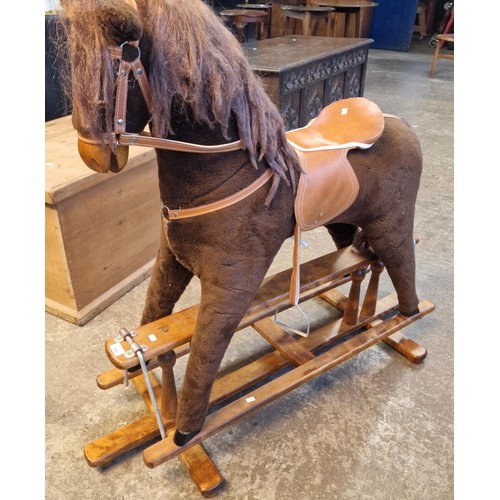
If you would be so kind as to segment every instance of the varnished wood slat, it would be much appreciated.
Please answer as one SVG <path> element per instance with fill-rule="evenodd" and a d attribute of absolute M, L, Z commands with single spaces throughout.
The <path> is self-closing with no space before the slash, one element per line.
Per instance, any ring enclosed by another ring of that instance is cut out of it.
<path fill-rule="evenodd" d="M 333 289 L 320 294 L 320 298 L 324 300 L 337 309 L 343 313 L 345 310 L 348 299 L 348 297 L 336 289 Z"/>
<path fill-rule="evenodd" d="M 274 351 L 216 380 L 210 396 L 210 407 L 214 406 L 264 380 L 289 364 L 288 360 L 278 351 Z M 398 306 L 396 294 L 391 294 L 379 300 L 374 317 L 344 331 L 340 330 L 342 318 L 327 324 L 314 331 L 306 338 L 301 338 L 296 341 L 312 352 L 319 350 L 369 324 L 369 321 L 374 321 L 393 312 Z"/>
<path fill-rule="evenodd" d="M 300 365 L 314 358 L 313 354 L 299 342 L 296 340 L 270 318 L 266 318 L 253 324 L 253 328 L 258 332 L 277 350 L 292 363 L 296 365 Z"/>
<path fill-rule="evenodd" d="M 145 360 L 150 360 L 165 352 L 172 350 L 188 341 L 194 331 L 199 308 L 199 305 L 195 305 L 184 310 L 143 326 L 136 329 L 137 336 L 132 339 L 139 345 L 146 345 L 148 349 L 143 354 Z M 113 353 L 113 345 L 118 343 L 113 339 L 108 339 L 105 343 L 105 350 L 109 360 L 119 369 L 127 369 L 138 365 L 137 357 L 127 358 L 122 354 L 117 355 Z M 125 353 L 131 346 L 125 341 L 119 343 Z M 153 335 L 157 339 L 153 341 L 150 335 Z"/>
<path fill-rule="evenodd" d="M 412 340 L 404 336 L 401 332 L 397 332 L 394 336 L 387 337 L 384 342 L 415 364 L 419 364 L 426 358 L 427 350 Z M 321 294 L 321 298 L 333 305 L 342 312 L 345 310 L 347 299 L 342 293 L 335 289 Z M 365 314 L 360 314 L 360 320 L 366 320 L 366 316 L 371 308 L 369 305 L 369 310 L 365 311 Z M 369 326 L 373 327 L 379 324 L 380 320 L 370 321 Z M 375 278 L 377 281 L 378 286 L 378 278 Z"/>
<path fill-rule="evenodd" d="M 397 332 L 397 333 L 385 339 L 384 342 L 391 347 L 404 356 L 413 363 L 418 364 L 424 361 L 427 355 L 427 350 L 423 347 L 417 343 L 401 334 L 401 332 Z"/>
<path fill-rule="evenodd" d="M 153 404 L 150 397 L 145 378 L 141 370 L 140 372 L 141 376 L 137 377 L 132 380 L 133 385 L 135 386 L 139 394 L 143 400 L 147 407 L 150 412 L 154 412 Z M 161 387 L 158 381 L 153 373 L 149 372 L 149 377 L 155 398 L 158 404 L 160 404 L 161 398 Z"/>
<path fill-rule="evenodd" d="M 180 460 L 183 465 L 203 496 L 207 498 L 215 496 L 220 490 L 224 484 L 224 480 L 200 443 L 187 450 L 179 455 Z"/>
<path fill-rule="evenodd" d="M 165 439 L 147 448 L 144 452 L 143 456 L 145 464 L 152 469 L 211 436 L 252 412 L 257 410 L 330 369 L 396 332 L 434 310 L 434 305 L 428 301 L 422 301 L 419 305 L 420 313 L 412 317 L 408 317 L 398 314 L 374 327 L 364 331 L 300 366 L 269 382 L 248 395 L 233 402 L 208 416 L 200 433 L 183 447 L 176 446 L 173 442 L 172 435 L 168 435 Z"/>
<path fill-rule="evenodd" d="M 96 378 L 96 382 L 99 388 L 103 390 L 106 390 L 124 383 L 124 371 L 117 368 L 113 368 L 100 374 Z M 190 349 L 189 344 L 185 344 L 173 350 L 178 358 L 188 353 Z M 148 369 L 152 370 L 159 366 L 157 359 L 149 360 Z M 130 380 L 141 375 L 142 371 L 139 370 L 134 372 L 128 372 L 127 376 Z"/>
<path fill-rule="evenodd" d="M 351 251 L 351 247 L 347 247 L 337 251 L 302 264 L 301 269 L 302 284 L 300 302 L 348 280 L 347 275 L 370 264 L 370 260 Z M 143 354 L 146 360 L 153 358 L 162 353 L 173 349 L 189 341 L 194 331 L 199 306 L 197 305 L 140 327 L 136 329 L 137 337 L 133 339 L 140 345 L 146 345 L 149 349 Z M 291 273 L 289 269 L 264 280 L 246 315 L 240 323 L 237 330 L 242 329 L 261 319 L 271 315 L 279 307 L 291 307 L 289 303 L 289 289 Z M 130 368 L 138 364 L 136 357 L 126 358 L 122 355 L 114 355 L 110 347 L 117 342 L 110 338 L 105 345 L 106 353 L 112 364 L 120 369 Z M 147 337 L 152 333 L 156 335 L 158 341 L 152 341 Z M 127 341 L 121 343 L 125 352 L 129 349 Z"/>
<path fill-rule="evenodd" d="M 159 436 L 160 432 L 154 414 L 150 414 L 138 420 L 124 426 L 86 445 L 84 449 L 84 455 L 87 462 L 91 467 L 104 467 L 108 465 L 115 459 L 139 446 L 148 442 Z"/>

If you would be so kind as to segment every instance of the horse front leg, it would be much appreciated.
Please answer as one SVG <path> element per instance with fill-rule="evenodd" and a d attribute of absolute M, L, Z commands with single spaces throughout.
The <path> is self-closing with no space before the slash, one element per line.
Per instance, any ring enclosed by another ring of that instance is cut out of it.
<path fill-rule="evenodd" d="M 200 308 L 196 328 L 191 341 L 191 348 L 178 405 L 174 441 L 178 446 L 182 446 L 201 430 L 208 408 L 211 390 L 224 355 L 235 331 L 257 292 L 268 266 L 262 268 L 249 270 L 248 267 L 232 270 L 232 276 L 228 279 L 222 275 L 220 269 L 215 274 L 218 278 L 207 283 L 201 277 L 202 294 Z"/>
<path fill-rule="evenodd" d="M 142 316 L 141 325 L 149 323 L 163 317 L 170 315 L 176 303 L 186 288 L 193 276 L 192 272 L 181 265 L 176 259 L 170 247 L 162 228 L 160 239 L 160 246 L 156 260 L 152 272 Z"/>

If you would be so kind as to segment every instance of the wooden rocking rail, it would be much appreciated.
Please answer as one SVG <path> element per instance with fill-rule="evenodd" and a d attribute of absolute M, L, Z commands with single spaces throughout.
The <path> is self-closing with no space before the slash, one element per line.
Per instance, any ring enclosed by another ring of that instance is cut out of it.
<path fill-rule="evenodd" d="M 282 370 L 289 369 L 257 389 L 209 413 L 201 432 L 181 448 L 173 443 L 177 398 L 173 368 L 177 357 L 189 352 L 188 343 L 195 328 L 198 306 L 194 306 L 138 328 L 133 341 L 148 348 L 142 353 L 150 369 L 160 366 L 162 370 L 162 383 L 149 371 L 149 376 L 160 411 L 166 434 L 166 438 L 145 449 L 142 455 L 147 466 L 153 468 L 177 455 L 204 497 L 213 496 L 220 490 L 224 481 L 202 446 L 201 442 L 247 415 L 382 340 L 415 363 L 422 362 L 426 355 L 425 349 L 399 333 L 401 329 L 434 310 L 434 304 L 425 300 L 419 304 L 420 313 L 408 318 L 398 313 L 398 302 L 395 294 L 377 300 L 379 279 L 384 267 L 382 263 L 357 255 L 348 247 L 303 264 L 300 302 L 318 296 L 342 312 L 344 317 L 318 328 L 307 337 L 294 338 L 270 318 L 278 308 L 290 307 L 288 300 L 291 270 L 284 271 L 266 279 L 237 330 L 251 326 L 274 347 L 274 351 L 220 378 L 215 382 L 210 399 L 210 408 L 220 405 Z M 137 358 L 115 353 L 128 350 L 128 343 L 111 339 L 105 342 L 106 354 L 115 367 L 97 377 L 98 386 L 107 389 L 124 382 L 124 374 L 132 381 L 148 408 L 150 414 L 87 445 L 84 450 L 87 461 L 93 467 L 102 467 L 123 454 L 158 437 L 160 433 L 146 385 L 146 381 L 141 371 L 128 371 L 139 363 Z M 361 284 L 369 269 L 371 274 L 363 302 L 360 307 Z M 351 288 L 348 298 L 334 288 L 350 281 Z M 329 350 L 316 356 L 315 352 L 322 350 L 331 345 Z"/>

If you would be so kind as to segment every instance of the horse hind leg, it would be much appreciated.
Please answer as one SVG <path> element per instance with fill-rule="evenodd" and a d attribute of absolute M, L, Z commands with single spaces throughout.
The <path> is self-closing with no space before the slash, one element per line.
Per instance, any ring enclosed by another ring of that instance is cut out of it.
<path fill-rule="evenodd" d="M 413 236 L 413 224 L 407 224 L 411 228 L 404 231 L 400 231 L 396 230 L 388 231 L 386 227 L 382 228 L 378 225 L 368 226 L 364 230 L 367 240 L 379 259 L 384 263 L 398 296 L 400 312 L 406 316 L 413 316 L 419 312 L 418 305 L 419 301 L 416 290 L 416 284 L 415 279 L 416 275 L 415 244 Z"/>

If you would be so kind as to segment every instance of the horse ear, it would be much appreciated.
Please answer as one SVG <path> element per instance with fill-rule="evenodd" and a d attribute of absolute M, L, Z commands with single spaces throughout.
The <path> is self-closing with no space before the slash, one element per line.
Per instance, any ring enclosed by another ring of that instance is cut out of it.
<path fill-rule="evenodd" d="M 139 39 L 142 34 L 142 23 L 137 10 L 125 0 L 106 0 L 98 3 L 96 9 L 96 13 L 99 24 L 107 41 L 113 44 L 120 44 L 126 41 L 134 41 Z"/>

